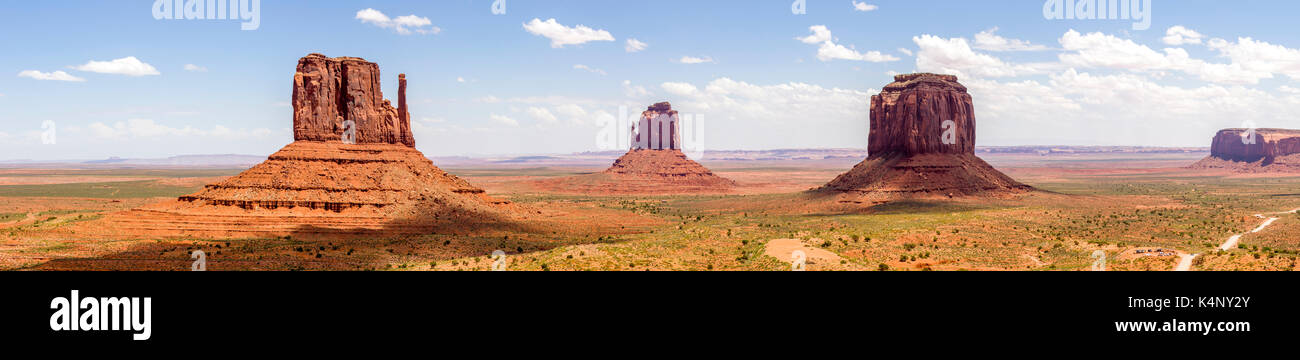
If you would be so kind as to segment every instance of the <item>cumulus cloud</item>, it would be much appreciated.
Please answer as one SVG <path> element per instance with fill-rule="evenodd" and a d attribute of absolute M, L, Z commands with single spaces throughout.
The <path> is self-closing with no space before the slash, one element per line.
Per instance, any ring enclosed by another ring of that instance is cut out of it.
<path fill-rule="evenodd" d="M 713 63 L 715 62 L 712 58 L 707 56 L 703 57 L 683 56 L 677 61 L 683 64 L 692 64 Z"/>
<path fill-rule="evenodd" d="M 1229 84 L 1256 84 L 1262 79 L 1272 78 L 1274 72 L 1285 72 L 1284 60 L 1268 56 L 1285 54 L 1289 50 L 1294 52 L 1293 64 L 1300 65 L 1300 51 L 1266 44 L 1262 46 L 1246 38 L 1236 45 L 1223 41 L 1213 41 L 1211 46 L 1219 49 L 1235 62 L 1229 64 L 1213 63 L 1191 58 L 1186 50 L 1179 48 L 1167 48 L 1157 51 L 1128 39 L 1122 39 L 1115 36 L 1096 32 L 1085 35 L 1070 29 L 1059 41 L 1068 52 L 1058 56 L 1065 65 L 1092 68 L 1107 68 L 1147 72 L 1178 71 L 1193 75 L 1207 81 Z M 1246 49 L 1241 56 L 1233 56 L 1228 53 L 1248 48 L 1257 50 L 1269 48 L 1262 53 Z M 1295 75 L 1300 76 L 1300 67 L 1296 67 Z M 1256 56 L 1266 56 L 1262 62 Z"/>
<path fill-rule="evenodd" d="M 492 113 L 489 118 L 494 122 L 511 127 L 515 127 L 519 126 L 519 122 L 516 120 L 507 116 Z"/>
<path fill-rule="evenodd" d="M 1300 80 L 1300 50 L 1256 40 L 1245 36 L 1236 42 L 1231 42 L 1221 39 L 1212 39 L 1206 45 L 1219 52 L 1221 56 L 1229 58 L 1233 64 L 1248 72 L 1259 72 L 1285 75 L 1294 80 Z"/>
<path fill-rule="evenodd" d="M 876 51 L 869 51 L 865 53 L 859 52 L 854 48 L 836 44 L 831 32 L 825 25 L 814 25 L 808 29 L 813 33 L 805 37 L 795 39 L 806 44 L 820 44 L 818 49 L 817 56 L 820 61 L 826 62 L 834 60 L 866 61 L 867 62 L 883 62 L 898 61 L 899 58 Z"/>
<path fill-rule="evenodd" d="M 142 76 L 161 75 L 152 65 L 145 63 L 133 56 L 106 61 L 90 61 L 80 66 L 74 67 L 74 69 L 81 71 L 132 76 Z"/>
<path fill-rule="evenodd" d="M 963 38 L 955 38 L 947 39 L 927 34 L 912 38 L 914 42 L 918 47 L 916 63 L 917 69 L 921 71 L 952 74 L 964 77 L 970 76 L 987 77 L 1008 77 L 1041 74 L 1053 66 L 1049 64 L 1011 64 L 990 55 L 976 52 L 972 49 L 968 41 Z"/>
<path fill-rule="evenodd" d="M 654 95 L 649 91 L 643 86 L 638 85 L 634 85 L 630 80 L 624 80 L 622 84 L 624 91 L 626 97 L 635 99 L 647 97 Z"/>
<path fill-rule="evenodd" d="M 1002 82 L 980 79 L 964 80 L 975 100 L 976 111 L 982 123 L 978 135 L 983 143 L 993 145 L 1053 144 L 1078 145 L 1203 146 L 1218 129 L 1240 125 L 1241 119 L 1254 119 L 1264 126 L 1282 127 L 1290 121 L 1286 109 L 1290 106 L 1273 94 L 1240 86 L 1224 86 L 1215 84 L 1193 87 L 1165 85 L 1134 74 L 1100 75 L 1070 69 L 1051 75 L 1046 83 L 1036 81 Z"/>
<path fill-rule="evenodd" d="M 74 76 L 62 71 L 46 72 L 42 72 L 34 70 L 27 70 L 19 73 L 17 76 L 31 78 L 37 80 L 54 81 L 83 82 L 85 79 Z"/>
<path fill-rule="evenodd" d="M 693 96 L 699 92 L 698 88 L 692 84 L 679 82 L 666 82 L 661 84 L 661 88 L 670 94 L 682 96 Z"/>
<path fill-rule="evenodd" d="M 372 8 L 367 8 L 357 12 L 355 18 L 363 23 L 370 24 L 382 28 L 391 29 L 398 34 L 403 35 L 409 35 L 414 33 L 421 34 L 440 34 L 441 28 L 433 26 L 430 18 L 413 15 L 400 16 L 395 18 L 391 18 L 380 11 Z"/>
<path fill-rule="evenodd" d="M 1188 44 L 1201 44 L 1202 42 L 1203 35 L 1197 32 L 1180 25 L 1168 28 L 1166 32 L 1166 36 L 1161 39 L 1166 45 L 1177 46 Z"/>
<path fill-rule="evenodd" d="M 870 4 L 864 2 L 852 1 L 852 4 L 855 11 L 863 12 L 867 12 L 877 10 L 878 6 Z"/>
<path fill-rule="evenodd" d="M 547 126 L 552 125 L 558 122 L 558 118 L 547 109 L 539 107 L 529 107 L 526 111 L 527 114 L 539 121 L 539 126 Z"/>
<path fill-rule="evenodd" d="M 93 138 L 120 140 L 125 139 L 169 139 L 191 137 L 217 137 L 227 139 L 257 137 L 265 137 L 273 134 L 272 130 L 264 128 L 246 129 L 232 129 L 218 124 L 209 129 L 202 129 L 187 125 L 182 127 L 174 127 L 159 123 L 150 119 L 130 119 L 109 124 L 102 122 L 96 122 L 89 124 L 86 128 Z"/>
<path fill-rule="evenodd" d="M 866 147 L 864 143 L 868 111 L 868 93 L 850 89 L 828 88 L 817 85 L 795 82 L 766 85 L 754 84 L 729 78 L 717 78 L 701 88 L 693 84 L 681 82 L 664 82 L 660 87 L 672 96 L 673 107 L 686 115 L 696 116 L 703 124 L 704 147 L 715 149 L 737 149 L 776 148 L 794 146 L 827 147 Z"/>
<path fill-rule="evenodd" d="M 578 70 L 583 70 L 592 73 L 602 75 L 602 76 L 607 75 L 606 71 L 599 69 L 593 68 L 589 66 L 582 64 L 577 64 L 572 67 Z"/>
<path fill-rule="evenodd" d="M 553 18 L 543 21 L 538 18 L 535 18 L 529 22 L 522 25 L 527 32 L 550 39 L 552 48 L 561 48 L 567 45 L 579 45 L 594 41 L 615 41 L 615 39 L 608 31 L 602 30 L 598 30 L 582 25 L 578 25 L 573 27 L 569 27 L 559 23 Z"/>
<path fill-rule="evenodd" d="M 804 37 L 795 38 L 806 44 L 818 44 L 832 40 L 832 35 L 830 30 L 825 25 L 815 25 L 810 27 L 811 35 Z"/>
<path fill-rule="evenodd" d="M 1016 39 L 1010 39 L 997 35 L 998 27 L 993 28 L 983 31 L 975 35 L 975 48 L 988 51 L 1040 51 L 1049 50 L 1048 46 L 1033 44 L 1027 41 Z"/>
<path fill-rule="evenodd" d="M 634 38 L 630 38 L 626 41 L 625 50 L 626 52 L 631 53 L 639 52 L 644 50 L 650 46 L 646 43 L 638 40 Z"/>

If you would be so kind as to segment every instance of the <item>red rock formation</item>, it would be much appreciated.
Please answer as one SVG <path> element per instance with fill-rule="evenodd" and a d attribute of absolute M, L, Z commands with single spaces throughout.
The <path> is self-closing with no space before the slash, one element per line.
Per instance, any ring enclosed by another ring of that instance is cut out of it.
<path fill-rule="evenodd" d="M 172 202 L 151 205 L 111 216 L 109 226 L 120 226 L 124 233 L 163 236 L 182 234 L 227 237 L 303 234 L 427 234 L 468 224 L 505 222 L 523 215 L 506 202 L 494 199 L 462 179 L 442 171 L 414 147 L 405 95 L 406 77 L 399 75 L 399 106 L 395 110 L 379 93 L 379 67 L 358 58 L 329 58 L 314 53 L 299 60 L 293 96 L 295 140 L 259 164 L 239 174 Z M 356 144 L 342 142 L 342 118 L 356 122 Z"/>
<path fill-rule="evenodd" d="M 1190 167 L 1200 169 L 1222 169 L 1238 172 L 1252 173 L 1257 172 L 1300 172 L 1300 130 L 1280 129 L 1255 129 L 1253 140 L 1248 135 L 1248 129 L 1225 129 L 1218 132 L 1212 141 L 1211 155 Z"/>
<path fill-rule="evenodd" d="M 377 64 L 353 57 L 329 58 L 320 54 L 311 54 L 299 60 L 294 80 L 293 99 L 295 140 L 316 141 L 339 141 L 345 129 L 344 122 L 350 120 L 356 123 L 356 144 L 378 143 L 401 144 L 414 147 L 414 140 L 410 134 L 409 115 L 392 107 L 391 102 L 383 98 L 380 83 L 380 71 Z M 399 102 L 405 97 L 404 87 L 399 87 Z M 400 76 L 398 81 L 404 84 L 404 76 Z"/>
<path fill-rule="evenodd" d="M 1300 153 L 1300 130 L 1276 129 L 1256 129 L 1254 139 L 1249 138 L 1247 129 L 1226 129 L 1218 132 L 1212 141 L 1211 156 L 1227 160 L 1246 161 L 1255 161 L 1264 158 L 1271 158 Z"/>
<path fill-rule="evenodd" d="M 957 82 L 956 76 L 925 73 L 896 75 L 895 82 L 885 86 L 883 91 L 871 98 L 869 146 L 869 155 L 890 153 L 917 154 L 935 153 L 958 154 L 973 154 L 975 141 L 975 120 L 972 99 L 965 87 Z M 952 121 L 953 144 L 944 144 L 943 137 L 945 132 L 944 121 Z"/>
<path fill-rule="evenodd" d="M 818 191 L 843 194 L 842 203 L 873 203 L 889 201 L 899 197 L 916 195 L 959 196 L 1023 191 L 1032 189 L 1008 177 L 974 155 L 975 135 L 975 119 L 971 97 L 955 76 L 923 73 L 900 75 L 878 95 L 872 96 L 868 158 L 848 172 L 839 176 Z"/>
<path fill-rule="evenodd" d="M 636 127 L 631 130 L 632 149 L 670 150 L 674 149 L 681 150 L 680 120 L 677 111 L 672 109 L 670 102 L 660 102 L 649 107 L 643 113 Z"/>
<path fill-rule="evenodd" d="M 631 132 L 632 149 L 615 161 L 613 165 L 602 173 L 537 181 L 533 182 L 536 186 L 545 190 L 586 194 L 667 194 L 690 193 L 723 193 L 732 191 L 737 184 L 733 181 L 716 175 L 702 165 L 686 156 L 681 150 L 678 112 L 666 101 L 649 106 Z"/>

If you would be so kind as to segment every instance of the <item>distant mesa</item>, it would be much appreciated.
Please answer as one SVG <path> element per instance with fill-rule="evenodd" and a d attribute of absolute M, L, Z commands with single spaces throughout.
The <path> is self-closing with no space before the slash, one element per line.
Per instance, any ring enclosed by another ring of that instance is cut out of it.
<path fill-rule="evenodd" d="M 564 192 L 590 194 L 670 194 L 693 193 L 724 193 L 732 191 L 737 185 L 734 181 L 716 175 L 707 168 L 686 156 L 682 151 L 681 120 L 677 111 L 666 101 L 649 106 L 639 119 L 629 130 L 630 150 L 614 162 L 612 166 L 601 173 L 535 181 L 534 185 L 543 189 Z"/>
<path fill-rule="evenodd" d="M 974 154 L 976 128 L 973 102 L 965 87 L 958 82 L 956 76 L 925 73 L 895 75 L 895 82 L 885 86 L 881 93 L 871 97 L 868 155 L 867 159 L 815 191 L 836 194 L 843 198 L 842 202 L 879 203 L 906 197 L 927 196 L 947 197 L 997 195 L 1028 191 L 1033 189 L 1016 181 L 998 171 Z"/>
<path fill-rule="evenodd" d="M 1211 170 L 1218 169 L 1241 173 L 1300 173 L 1300 130 L 1267 128 L 1255 129 L 1232 128 L 1219 131 L 1213 139 L 1210 156 L 1194 164 L 1189 168 Z"/>
<path fill-rule="evenodd" d="M 298 61 L 292 93 L 294 141 L 251 169 L 171 202 L 152 205 L 117 215 L 111 223 L 122 228 L 114 233 L 164 235 L 249 236 L 302 234 L 355 234 L 359 233 L 418 234 L 474 223 L 488 223 L 516 218 L 512 204 L 487 196 L 483 190 L 439 169 L 414 146 L 406 100 L 406 76 L 398 75 L 398 105 L 395 109 L 381 94 L 379 65 L 354 57 L 330 58 L 314 53 Z"/>

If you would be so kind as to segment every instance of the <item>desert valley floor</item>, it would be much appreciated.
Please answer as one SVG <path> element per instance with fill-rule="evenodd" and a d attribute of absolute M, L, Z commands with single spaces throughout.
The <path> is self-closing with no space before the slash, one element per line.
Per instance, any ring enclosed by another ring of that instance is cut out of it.
<path fill-rule="evenodd" d="M 862 159 L 852 156 L 796 160 L 718 159 L 701 161 L 718 175 L 737 181 L 732 193 L 709 195 L 579 195 L 549 190 L 543 180 L 599 172 L 608 166 L 608 158 L 568 165 L 539 161 L 434 161 L 442 168 L 535 216 L 530 224 L 444 226 L 427 235 L 288 236 L 218 239 L 195 237 L 154 238 L 130 233 L 105 233 L 107 217 L 116 212 L 168 201 L 245 170 L 165 167 L 53 166 L 0 166 L 0 270 L 190 270 L 193 250 L 205 251 L 208 270 L 491 270 L 494 250 L 505 251 L 504 266 L 510 270 L 791 270 L 791 254 L 802 249 L 810 270 L 922 271 L 927 270 L 1091 270 L 1097 249 L 1106 253 L 1108 270 L 1297 270 L 1300 244 L 1300 176 L 1279 174 L 1236 174 L 1184 168 L 1207 155 L 1203 152 L 1166 153 L 1018 154 L 979 154 L 988 162 L 1015 179 L 1042 191 L 996 198 L 933 198 L 848 206 L 806 191 L 824 184 Z"/>

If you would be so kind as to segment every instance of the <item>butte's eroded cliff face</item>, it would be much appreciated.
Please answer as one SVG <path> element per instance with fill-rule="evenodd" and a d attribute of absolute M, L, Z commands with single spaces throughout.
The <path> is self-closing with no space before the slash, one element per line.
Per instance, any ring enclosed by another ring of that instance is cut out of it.
<path fill-rule="evenodd" d="M 1207 169 L 1222 169 L 1238 172 L 1254 173 L 1259 172 L 1300 172 L 1300 130 L 1267 128 L 1254 130 L 1251 137 L 1251 130 L 1238 128 L 1220 130 L 1212 140 L 1211 155 L 1192 166 L 1192 168 Z"/>
<path fill-rule="evenodd" d="M 637 124 L 630 131 L 631 149 L 614 162 L 610 168 L 598 174 L 534 181 L 535 185 L 545 190 L 587 194 L 668 194 L 691 193 L 730 193 L 737 185 L 734 181 L 716 175 L 707 168 L 686 156 L 682 151 L 679 111 L 675 111 L 668 102 L 661 102 L 650 106 L 642 114 Z"/>
<path fill-rule="evenodd" d="M 381 88 L 381 73 L 377 64 L 353 57 L 329 58 L 320 54 L 311 54 L 299 60 L 294 78 L 292 102 L 294 113 L 294 135 L 296 141 L 340 141 L 348 130 L 346 122 L 351 121 L 355 124 L 355 144 L 401 144 L 411 147 L 416 146 L 411 132 L 405 98 L 406 83 L 404 74 L 399 76 L 399 105 L 395 109 L 389 100 L 384 100 Z"/>
<path fill-rule="evenodd" d="M 918 195 L 958 196 L 1017 192 L 1031 189 L 996 170 L 974 154 L 975 138 L 975 118 L 972 98 L 954 76 L 925 73 L 897 75 L 894 82 L 884 87 L 883 92 L 871 97 L 870 129 L 867 159 L 818 190 L 840 193 L 853 198 L 842 201 L 875 203 L 888 201 L 900 197 Z"/>
<path fill-rule="evenodd" d="M 966 87 L 958 83 L 955 76 L 924 73 L 897 75 L 894 82 L 886 86 L 880 94 L 871 97 L 869 145 L 869 156 L 881 156 L 891 153 L 910 155 L 923 154 L 973 154 L 975 141 L 975 120 L 972 98 L 967 92 Z"/>
<path fill-rule="evenodd" d="M 110 232 L 148 236 L 174 236 L 178 234 L 226 237 L 308 234 L 358 235 L 363 234 L 425 234 L 485 224 L 499 224 L 522 218 L 513 205 L 486 195 L 484 191 L 440 169 L 414 147 L 405 100 L 406 78 L 399 75 L 399 105 L 395 109 L 380 93 L 379 66 L 359 58 L 330 58 L 313 53 L 299 60 L 293 91 L 295 141 L 252 168 L 175 201 L 151 205 L 112 216 L 106 226 Z"/>

